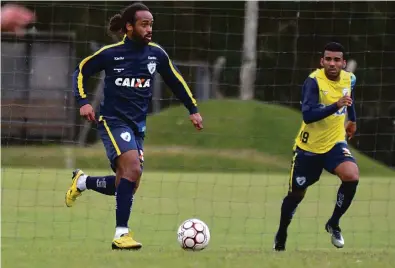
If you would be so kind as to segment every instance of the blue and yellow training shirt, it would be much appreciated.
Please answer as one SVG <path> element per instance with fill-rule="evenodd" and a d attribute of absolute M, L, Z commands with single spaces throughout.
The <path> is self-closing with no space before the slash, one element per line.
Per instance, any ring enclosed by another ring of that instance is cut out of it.
<path fill-rule="evenodd" d="M 354 102 L 354 89 L 356 81 L 356 77 L 353 73 L 347 72 L 342 70 L 338 81 L 333 81 L 327 78 L 323 69 L 318 69 L 311 73 L 304 83 L 302 90 L 302 109 L 303 121 L 300 129 L 295 139 L 295 143 L 294 148 L 298 147 L 302 149 L 310 152 L 319 154 L 328 152 L 336 143 L 342 142 L 346 142 L 345 121 L 347 116 L 350 121 L 356 122 L 356 116 Z M 353 100 L 353 105 L 346 107 L 338 108 L 336 102 L 347 93 Z"/>
<path fill-rule="evenodd" d="M 86 93 L 86 83 L 88 78 L 94 74 L 104 70 L 105 74 L 104 99 L 100 105 L 100 115 L 109 119 L 114 118 L 124 120 L 135 132 L 144 133 L 146 128 L 146 118 L 148 111 L 149 104 L 152 98 L 152 89 L 154 77 L 157 71 L 175 95 L 185 106 L 191 114 L 198 112 L 197 103 L 185 81 L 178 70 L 173 64 L 165 50 L 156 43 L 151 42 L 147 45 L 138 43 L 130 39 L 125 35 L 124 39 L 120 42 L 115 44 L 105 46 L 92 55 L 85 58 L 77 67 L 73 75 L 73 87 L 74 95 L 80 107 L 89 103 Z"/>

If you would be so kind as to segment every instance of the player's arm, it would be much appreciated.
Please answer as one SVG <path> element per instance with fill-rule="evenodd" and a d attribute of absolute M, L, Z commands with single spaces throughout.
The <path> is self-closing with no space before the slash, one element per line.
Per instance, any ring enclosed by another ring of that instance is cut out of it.
<path fill-rule="evenodd" d="M 352 74 L 351 79 L 351 95 L 352 101 L 353 101 L 351 105 L 347 107 L 348 120 L 354 122 L 356 122 L 356 114 L 354 102 L 354 95 L 355 97 L 354 90 L 356 82 L 356 78 L 354 74 Z"/>
<path fill-rule="evenodd" d="M 351 105 L 351 99 L 348 95 L 341 98 L 336 102 L 328 106 L 324 106 L 319 103 L 319 90 L 318 85 L 315 79 L 308 77 L 305 81 L 302 90 L 302 107 L 303 121 L 307 124 L 313 123 L 323 119 L 333 114 L 342 107 Z"/>
<path fill-rule="evenodd" d="M 317 121 L 321 120 L 329 116 L 334 113 L 339 109 L 336 103 L 330 104 L 332 105 L 322 107 L 319 103 L 319 90 L 318 85 L 315 79 L 308 77 L 305 81 L 303 85 L 302 92 L 302 109 L 303 121 L 307 124 L 313 123 Z"/>
<path fill-rule="evenodd" d="M 356 82 L 356 78 L 354 74 L 352 74 L 351 77 L 351 92 L 352 104 L 349 106 L 347 108 L 348 121 L 346 125 L 346 131 L 347 135 L 349 138 L 350 139 L 354 137 L 356 130 L 356 114 L 354 101 L 354 97 L 355 95 L 354 90 Z"/>
<path fill-rule="evenodd" d="M 160 65 L 158 71 L 161 75 L 164 81 L 180 101 L 182 101 L 185 106 L 188 110 L 190 114 L 198 113 L 197 103 L 192 94 L 187 84 L 177 68 L 172 62 L 168 55 L 164 52 L 159 54 Z"/>
<path fill-rule="evenodd" d="M 197 104 L 196 100 L 194 99 L 193 95 L 184 79 L 177 68 L 172 62 L 167 53 L 163 49 L 158 46 L 160 50 L 158 54 L 159 64 L 158 71 L 166 84 L 180 101 L 182 101 L 184 105 L 188 110 L 190 114 L 190 118 L 192 122 L 198 130 L 203 129 L 202 123 L 202 119 L 198 111 Z"/>
<path fill-rule="evenodd" d="M 99 72 L 104 69 L 104 57 L 103 52 L 99 51 L 94 54 L 89 56 L 82 60 L 76 68 L 73 74 L 73 87 L 74 95 L 80 107 L 86 104 L 90 104 L 86 94 L 86 88 L 87 82 L 89 77 Z"/>
<path fill-rule="evenodd" d="M 74 95 L 77 101 L 80 108 L 80 115 L 91 121 L 95 120 L 94 116 L 94 112 L 92 107 L 89 103 L 86 92 L 86 88 L 87 82 L 89 77 L 99 72 L 104 69 L 105 62 L 103 52 L 100 50 L 92 55 L 87 57 L 80 62 L 73 74 L 73 89 Z"/>

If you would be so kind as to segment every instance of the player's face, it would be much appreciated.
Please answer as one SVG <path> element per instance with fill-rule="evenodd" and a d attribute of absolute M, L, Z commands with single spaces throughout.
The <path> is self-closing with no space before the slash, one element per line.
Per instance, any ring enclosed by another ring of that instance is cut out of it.
<path fill-rule="evenodd" d="M 324 56 L 325 57 L 321 58 L 321 66 L 324 68 L 326 76 L 330 79 L 333 80 L 337 79 L 339 75 L 341 70 L 343 69 L 345 65 L 345 61 L 343 58 L 343 53 L 341 52 L 326 51 L 324 52 Z"/>
<path fill-rule="evenodd" d="M 152 38 L 152 34 L 153 18 L 152 14 L 148 11 L 140 11 L 136 12 L 136 22 L 134 26 L 133 28 L 132 26 L 132 38 L 141 41 L 145 43 L 147 43 L 151 42 Z"/>

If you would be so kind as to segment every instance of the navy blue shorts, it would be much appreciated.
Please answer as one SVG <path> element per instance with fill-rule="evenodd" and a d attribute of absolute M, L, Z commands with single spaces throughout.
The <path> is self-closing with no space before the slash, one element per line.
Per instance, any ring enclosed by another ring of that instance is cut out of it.
<path fill-rule="evenodd" d="M 340 164 L 347 161 L 356 162 L 349 149 L 346 143 L 337 143 L 331 150 L 326 153 L 322 154 L 317 154 L 302 150 L 298 146 L 294 152 L 291 168 L 289 191 L 299 190 L 303 190 L 318 181 L 322 173 L 323 169 L 333 174 L 336 167 Z"/>
<path fill-rule="evenodd" d="M 115 162 L 118 156 L 130 150 L 137 150 L 139 155 L 139 159 L 142 167 L 143 166 L 144 158 L 143 144 L 144 138 L 142 135 L 136 135 L 132 129 L 125 123 L 121 120 L 111 118 L 111 119 L 100 117 L 98 125 L 98 129 L 100 136 L 105 148 L 107 156 L 110 162 L 111 167 L 114 172 L 116 172 L 116 164 Z"/>

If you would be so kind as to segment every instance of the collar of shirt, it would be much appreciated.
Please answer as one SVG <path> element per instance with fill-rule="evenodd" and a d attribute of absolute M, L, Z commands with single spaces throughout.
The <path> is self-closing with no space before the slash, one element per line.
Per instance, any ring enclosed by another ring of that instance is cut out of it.
<path fill-rule="evenodd" d="M 130 39 L 125 34 L 124 40 L 123 40 L 126 46 L 136 48 L 142 48 L 146 46 L 146 44 L 141 42 L 137 42 L 137 41 Z"/>

